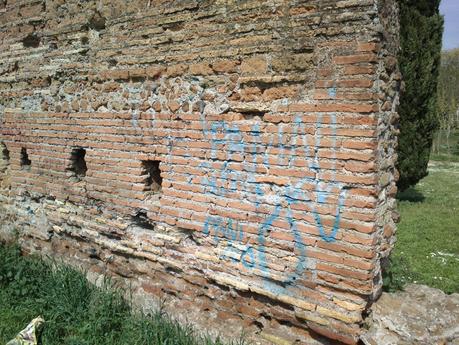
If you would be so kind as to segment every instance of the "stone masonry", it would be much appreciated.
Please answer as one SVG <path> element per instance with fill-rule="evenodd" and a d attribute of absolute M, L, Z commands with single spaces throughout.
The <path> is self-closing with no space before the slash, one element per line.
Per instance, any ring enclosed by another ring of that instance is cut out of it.
<path fill-rule="evenodd" d="M 396 0 L 146 0 L 126 1 L 0 0 L 0 240 L 18 238 L 25 252 L 39 252 L 88 269 L 91 276 L 112 275 L 131 287 L 141 307 L 164 299 L 168 312 L 209 332 L 234 337 L 244 330 L 254 342 L 286 344 L 357 344 L 364 314 L 381 290 L 381 263 L 391 250 L 396 219 L 395 200 L 397 173 L 394 169 L 399 78 L 396 57 L 398 46 L 398 25 Z"/>

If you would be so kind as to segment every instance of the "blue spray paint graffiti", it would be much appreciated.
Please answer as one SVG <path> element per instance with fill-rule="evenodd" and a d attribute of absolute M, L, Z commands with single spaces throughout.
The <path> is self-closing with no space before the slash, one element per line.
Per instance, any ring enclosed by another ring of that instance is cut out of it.
<path fill-rule="evenodd" d="M 276 134 L 271 136 L 267 144 L 261 144 L 262 132 L 259 123 L 253 124 L 250 131 L 253 141 L 249 143 L 244 140 L 244 134 L 236 124 L 229 125 L 223 121 L 214 121 L 209 125 L 202 113 L 201 119 L 204 137 L 210 140 L 211 147 L 210 154 L 211 160 L 221 160 L 218 155 L 225 151 L 226 157 L 220 170 L 212 169 L 209 160 L 199 166 L 207 172 L 204 184 L 208 186 L 208 193 L 217 196 L 224 196 L 237 190 L 239 183 L 244 183 L 244 190 L 253 189 L 256 196 L 255 205 L 257 210 L 268 195 L 266 191 L 272 187 L 265 183 L 257 182 L 256 175 L 257 158 L 261 155 L 264 168 L 268 171 L 271 166 L 269 150 L 275 147 L 278 161 L 288 160 L 288 167 L 294 166 L 297 159 L 306 159 L 310 170 L 314 172 L 315 177 L 303 177 L 294 183 L 278 188 L 273 212 L 265 217 L 258 228 L 257 243 L 254 247 L 246 245 L 245 249 L 240 249 L 241 245 L 246 242 L 242 225 L 231 220 L 209 215 L 205 222 L 204 235 L 212 236 L 215 243 L 226 240 L 226 248 L 222 256 L 236 262 L 240 262 L 247 268 L 257 268 L 262 272 L 270 289 L 279 289 L 268 281 L 272 274 L 267 253 L 267 240 L 275 222 L 281 218 L 287 221 L 294 240 L 294 249 L 296 257 L 296 264 L 294 270 L 284 275 L 283 284 L 290 285 L 305 272 L 307 255 L 306 250 L 307 246 L 294 218 L 291 206 L 301 202 L 306 202 L 312 206 L 312 214 L 321 237 L 324 241 L 331 242 L 335 241 L 339 230 L 342 209 L 346 196 L 346 185 L 335 182 L 336 168 L 336 160 L 332 159 L 335 165 L 331 169 L 333 173 L 332 179 L 326 183 L 321 180 L 321 170 L 319 158 L 319 149 L 321 145 L 322 116 L 318 115 L 314 147 L 308 146 L 305 125 L 300 115 L 294 119 L 291 143 L 285 144 L 286 138 L 282 124 L 278 126 Z M 339 190 L 337 204 L 332 229 L 327 234 L 318 207 L 326 203 L 335 190 Z M 231 163 L 236 155 L 243 155 L 249 152 L 253 159 L 247 164 L 245 173 L 231 168 Z M 336 116 L 331 116 L 332 140 L 332 147 L 336 149 Z M 308 192 L 305 185 L 314 185 L 314 193 Z M 257 155 L 261 148 L 262 153 Z"/>
<path fill-rule="evenodd" d="M 225 249 L 221 256 L 222 259 L 229 259 L 234 262 L 240 262 L 247 268 L 253 268 L 255 265 L 255 256 L 253 247 L 246 245 L 244 249 L 237 248 L 241 246 L 235 246 L 236 243 L 242 243 L 244 239 L 243 227 L 240 223 L 236 222 L 231 219 L 226 220 L 220 217 L 210 217 L 206 220 L 203 232 L 205 236 L 209 236 L 213 234 L 214 240 L 217 244 L 224 239 L 228 241 Z"/>
<path fill-rule="evenodd" d="M 337 89 L 335 85 L 334 87 L 332 87 L 327 90 L 328 94 L 331 98 L 336 98 L 337 93 Z"/>

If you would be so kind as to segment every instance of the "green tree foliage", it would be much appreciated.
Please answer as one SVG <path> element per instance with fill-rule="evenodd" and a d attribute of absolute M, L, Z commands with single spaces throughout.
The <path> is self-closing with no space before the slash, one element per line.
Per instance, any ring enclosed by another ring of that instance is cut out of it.
<path fill-rule="evenodd" d="M 399 55 L 399 62 L 405 85 L 401 94 L 399 111 L 400 115 L 400 131 L 398 153 L 399 157 L 397 165 L 400 175 L 398 186 L 400 190 L 404 190 L 413 185 L 427 175 L 427 169 L 434 132 L 438 126 L 438 120 L 436 115 L 437 103 L 437 84 L 439 72 L 443 27 L 443 18 L 439 13 L 440 0 L 399 0 L 400 6 L 401 38 L 401 51 Z"/>

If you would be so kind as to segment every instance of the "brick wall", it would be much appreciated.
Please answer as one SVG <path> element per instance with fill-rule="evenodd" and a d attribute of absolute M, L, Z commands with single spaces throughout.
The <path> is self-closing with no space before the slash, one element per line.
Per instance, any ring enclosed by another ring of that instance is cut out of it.
<path fill-rule="evenodd" d="M 168 311 L 180 318 L 186 317 L 211 333 L 234 337 L 242 329 L 259 342 L 315 344 L 355 344 L 359 338 L 362 315 L 381 290 L 381 263 L 392 247 L 396 216 L 394 199 L 396 172 L 394 168 L 399 77 L 397 70 L 397 9 L 392 0 L 292 1 L 64 1 L 24 1 L 0 0 L 0 159 L 0 238 L 9 239 L 17 235 L 26 252 L 39 251 L 88 268 L 91 275 L 112 274 L 131 285 L 138 303 L 144 306 L 164 298 Z"/>

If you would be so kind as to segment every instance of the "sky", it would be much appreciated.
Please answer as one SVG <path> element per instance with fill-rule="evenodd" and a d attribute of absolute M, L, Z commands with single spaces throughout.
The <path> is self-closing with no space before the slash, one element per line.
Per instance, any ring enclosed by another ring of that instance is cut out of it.
<path fill-rule="evenodd" d="M 455 48 L 459 48 L 459 0 L 442 0 L 440 6 L 440 11 L 445 17 L 445 28 L 443 40 L 443 49 L 447 50 Z"/>

